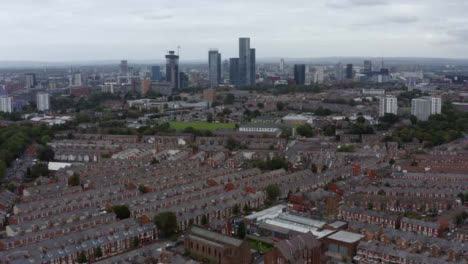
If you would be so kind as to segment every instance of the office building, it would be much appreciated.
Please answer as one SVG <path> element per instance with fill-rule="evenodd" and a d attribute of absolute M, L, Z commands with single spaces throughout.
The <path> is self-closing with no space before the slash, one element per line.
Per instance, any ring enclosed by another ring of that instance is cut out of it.
<path fill-rule="evenodd" d="M 170 53 L 165 56 L 166 60 L 166 81 L 172 84 L 173 89 L 178 89 L 179 87 L 179 56 L 174 53 L 176 52 L 172 51 L 168 51 Z"/>
<path fill-rule="evenodd" d="M 353 79 L 354 75 L 353 68 L 353 64 L 347 64 L 346 67 L 346 79 L 351 80 L 349 79 Z"/>
<path fill-rule="evenodd" d="M 141 94 L 145 95 L 149 90 L 151 85 L 151 80 L 148 80 L 144 79 L 146 80 L 141 80 Z"/>
<path fill-rule="evenodd" d="M 48 111 L 50 107 L 49 101 L 50 99 L 49 93 L 39 92 L 41 93 L 37 93 L 36 98 L 37 110 L 40 111 Z"/>
<path fill-rule="evenodd" d="M 160 66 L 152 66 L 151 69 L 151 80 L 156 81 L 160 81 L 162 79 L 161 76 L 161 71 Z"/>
<path fill-rule="evenodd" d="M 393 96 L 387 96 L 383 97 L 380 97 L 379 100 L 379 116 L 383 116 L 388 113 L 392 114 L 397 115 L 398 107 L 397 102 L 397 98 Z"/>
<path fill-rule="evenodd" d="M 226 58 L 223 62 L 221 72 L 222 77 L 221 81 L 224 82 L 225 79 L 229 79 L 229 60 L 227 59 Z"/>
<path fill-rule="evenodd" d="M 250 49 L 250 81 L 249 85 L 254 86 L 255 86 L 256 82 L 256 50 L 254 49 Z"/>
<path fill-rule="evenodd" d="M 2 95 L 1 97 L 0 95 L 0 112 L 12 113 L 11 112 L 13 111 L 12 104 L 12 97 L 6 95 Z"/>
<path fill-rule="evenodd" d="M 284 59 L 282 59 L 280 60 L 279 69 L 280 73 L 284 73 L 285 67 L 285 63 Z"/>
<path fill-rule="evenodd" d="M 442 102 L 441 97 L 431 97 L 431 114 L 433 115 L 437 114 L 441 114 L 442 106 Z"/>
<path fill-rule="evenodd" d="M 213 49 L 209 51 L 208 55 L 209 67 L 208 73 L 209 77 L 210 88 L 216 88 L 221 82 L 221 55 L 218 51 Z"/>
<path fill-rule="evenodd" d="M 305 83 L 305 74 L 306 68 L 305 64 L 295 64 L 294 67 L 294 79 L 297 85 L 304 85 Z"/>
<path fill-rule="evenodd" d="M 73 77 L 73 86 L 82 86 L 82 77 L 81 73 L 77 72 L 79 73 L 75 73 Z"/>
<path fill-rule="evenodd" d="M 239 38 L 239 86 L 255 85 L 255 73 L 256 55 L 255 49 L 250 49 L 250 38 Z"/>
<path fill-rule="evenodd" d="M 239 58 L 230 58 L 229 61 L 229 74 L 230 84 L 236 86 L 236 87 L 240 85 L 239 66 Z"/>
<path fill-rule="evenodd" d="M 343 67 L 341 63 L 339 63 L 335 65 L 335 78 L 337 82 L 342 82 L 344 79 L 343 71 Z"/>
<path fill-rule="evenodd" d="M 119 66 L 119 72 L 120 76 L 127 76 L 128 74 L 128 64 L 127 60 L 122 60 Z"/>
<path fill-rule="evenodd" d="M 439 97 L 420 97 L 422 98 L 418 98 L 412 99 L 411 106 L 411 114 L 415 116 L 418 120 L 422 121 L 426 121 L 428 120 L 430 115 L 439 114 L 441 113 L 441 98 Z"/>
<path fill-rule="evenodd" d="M 314 78 L 314 82 L 318 84 L 320 84 L 324 82 L 324 68 L 321 66 L 315 68 Z"/>
<path fill-rule="evenodd" d="M 180 72 L 179 77 L 179 89 L 182 90 L 187 89 L 189 85 L 189 77 L 186 73 L 182 72 Z"/>
<path fill-rule="evenodd" d="M 25 76 L 25 87 L 26 89 L 30 89 L 35 87 L 37 83 L 36 79 L 36 75 L 33 73 L 26 73 Z"/>
<path fill-rule="evenodd" d="M 364 63 L 364 73 L 371 73 L 372 71 L 372 61 L 370 60 L 365 60 Z"/>
<path fill-rule="evenodd" d="M 428 120 L 430 115 L 431 115 L 431 101 L 426 98 L 416 98 L 411 100 L 411 114 L 415 116 L 419 121 L 426 121 Z"/>

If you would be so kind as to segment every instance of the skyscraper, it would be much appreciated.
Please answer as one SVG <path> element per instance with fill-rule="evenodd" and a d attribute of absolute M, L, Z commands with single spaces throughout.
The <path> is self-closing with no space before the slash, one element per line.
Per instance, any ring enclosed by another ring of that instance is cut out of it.
<path fill-rule="evenodd" d="M 251 84 L 250 78 L 251 72 L 251 67 L 250 50 L 251 52 L 250 45 L 250 38 L 239 38 L 239 86 L 246 86 Z"/>
<path fill-rule="evenodd" d="M 151 69 L 151 79 L 154 80 L 159 80 L 157 81 L 161 80 L 161 71 L 160 66 L 152 66 Z"/>
<path fill-rule="evenodd" d="M 342 82 L 344 77 L 343 74 L 343 67 L 341 63 L 339 63 L 335 65 L 335 77 L 336 81 L 341 82 Z"/>
<path fill-rule="evenodd" d="M 177 54 L 176 56 L 174 51 L 170 51 L 168 52 L 170 53 L 165 56 L 166 60 L 166 81 L 171 83 L 174 90 L 179 88 L 179 57 Z"/>
<path fill-rule="evenodd" d="M 189 77 L 186 73 L 182 72 L 178 73 L 180 74 L 179 79 L 180 80 L 179 85 L 179 89 L 182 90 L 187 89 L 189 84 Z"/>
<path fill-rule="evenodd" d="M 285 67 L 285 62 L 283 58 L 280 60 L 279 69 L 280 73 L 284 73 Z"/>
<path fill-rule="evenodd" d="M 41 92 L 39 93 L 37 93 L 36 98 L 37 110 L 40 111 L 48 111 L 50 106 L 49 103 L 49 93 Z"/>
<path fill-rule="evenodd" d="M 80 72 L 76 72 L 75 74 L 74 72 L 73 79 L 73 85 L 76 86 L 82 86 L 82 76 Z"/>
<path fill-rule="evenodd" d="M 294 67 L 294 78 L 297 85 L 304 85 L 305 83 L 305 71 L 306 67 L 305 64 L 295 64 Z"/>
<path fill-rule="evenodd" d="M 397 97 L 393 96 L 386 96 L 384 97 L 380 97 L 379 100 L 379 116 L 383 116 L 387 113 L 391 113 L 392 114 L 397 115 L 398 108 L 397 101 Z"/>
<path fill-rule="evenodd" d="M 26 83 L 25 87 L 26 89 L 30 89 L 35 87 L 37 83 L 36 80 L 36 75 L 33 73 L 26 73 L 25 76 L 26 78 L 25 83 Z"/>
<path fill-rule="evenodd" d="M 372 72 L 372 61 L 370 60 L 365 60 L 364 63 L 364 73 L 368 73 Z"/>
<path fill-rule="evenodd" d="M 229 61 L 228 59 L 224 59 L 223 63 L 222 64 L 221 74 L 222 76 L 221 80 L 229 79 Z"/>
<path fill-rule="evenodd" d="M 240 80 L 239 71 L 239 58 L 230 58 L 229 61 L 229 74 L 230 84 L 236 86 L 236 87 L 239 86 L 239 78 Z"/>
<path fill-rule="evenodd" d="M 256 50 L 254 49 L 250 49 L 250 72 L 249 85 L 254 86 L 255 86 L 256 82 Z"/>
<path fill-rule="evenodd" d="M 12 113 L 11 112 L 13 111 L 12 104 L 12 97 L 6 95 L 2 95 L 1 97 L 0 95 L 0 112 Z"/>
<path fill-rule="evenodd" d="M 128 64 L 127 60 L 122 60 L 119 66 L 119 74 L 122 76 L 127 76 L 128 74 Z"/>
<path fill-rule="evenodd" d="M 347 64 L 346 69 L 346 79 L 353 79 L 354 75 L 353 70 L 353 64 Z"/>
<path fill-rule="evenodd" d="M 208 55 L 209 72 L 208 70 L 209 78 L 210 88 L 216 88 L 219 84 L 221 81 L 221 55 L 218 51 L 218 50 L 213 49 L 209 51 Z"/>

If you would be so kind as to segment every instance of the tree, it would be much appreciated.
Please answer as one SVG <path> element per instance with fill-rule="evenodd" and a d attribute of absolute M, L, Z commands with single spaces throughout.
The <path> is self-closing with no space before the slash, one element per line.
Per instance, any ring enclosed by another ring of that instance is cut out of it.
<path fill-rule="evenodd" d="M 316 109 L 314 113 L 319 116 L 327 116 L 332 114 L 333 112 L 329 109 L 321 107 L 320 107 Z"/>
<path fill-rule="evenodd" d="M 203 215 L 201 219 L 201 225 L 207 225 L 208 223 L 208 219 L 206 215 Z"/>
<path fill-rule="evenodd" d="M 80 178 L 79 174 L 75 173 L 74 173 L 70 179 L 69 181 L 69 185 L 72 186 L 79 186 L 80 184 Z"/>
<path fill-rule="evenodd" d="M 247 214 L 248 213 L 252 210 L 251 209 L 249 205 L 249 204 L 246 203 L 245 205 L 244 203 L 243 212 Z"/>
<path fill-rule="evenodd" d="M 225 96 L 227 97 L 225 97 L 223 102 L 225 103 L 223 104 L 229 105 L 233 104 L 235 101 L 235 96 L 232 94 L 230 93 Z"/>
<path fill-rule="evenodd" d="M 258 102 L 260 103 L 257 103 L 257 107 L 260 108 L 264 108 L 264 104 L 262 102 Z"/>
<path fill-rule="evenodd" d="M 314 164 L 311 165 L 311 170 L 313 173 L 317 173 L 317 166 Z"/>
<path fill-rule="evenodd" d="M 128 206 L 126 205 L 116 205 L 111 207 L 111 211 L 115 213 L 118 219 L 121 220 L 129 218 L 131 213 Z"/>
<path fill-rule="evenodd" d="M 282 111 L 284 109 L 285 105 L 283 102 L 277 102 L 276 107 L 278 111 Z"/>
<path fill-rule="evenodd" d="M 87 263 L 88 261 L 87 257 L 84 251 L 82 251 L 78 256 L 78 260 L 77 258 L 78 263 Z"/>
<path fill-rule="evenodd" d="M 357 117 L 356 122 L 360 124 L 364 124 L 366 121 L 366 119 L 361 115 Z"/>
<path fill-rule="evenodd" d="M 241 239 L 244 239 L 246 235 L 246 227 L 243 221 L 241 221 L 238 226 L 237 231 L 237 237 Z"/>
<path fill-rule="evenodd" d="M 54 159 L 55 153 L 52 148 L 53 147 L 47 146 L 42 147 L 38 148 L 37 152 L 37 156 L 39 160 L 48 162 Z"/>
<path fill-rule="evenodd" d="M 101 247 L 97 247 L 96 249 L 95 247 L 94 256 L 97 260 L 98 259 L 102 257 L 103 255 L 103 253 Z"/>
<path fill-rule="evenodd" d="M 140 192 L 140 193 L 144 194 L 147 193 L 147 188 L 143 185 L 139 185 L 139 188 L 138 188 Z"/>
<path fill-rule="evenodd" d="M 272 201 L 276 201 L 279 196 L 281 195 L 281 191 L 278 185 L 274 184 L 269 184 L 265 189 L 267 196 L 268 200 Z"/>
<path fill-rule="evenodd" d="M 399 121 L 399 117 L 396 115 L 392 113 L 385 113 L 385 115 L 379 118 L 379 121 L 385 123 L 392 125 Z"/>
<path fill-rule="evenodd" d="M 340 146 L 338 149 L 337 147 L 337 152 L 355 152 L 354 146 L 350 145 L 346 145 L 348 146 Z"/>
<path fill-rule="evenodd" d="M 328 125 L 326 126 L 325 126 L 323 130 L 323 134 L 326 136 L 335 136 L 336 132 L 336 126 L 334 125 Z"/>
<path fill-rule="evenodd" d="M 313 137 L 315 133 L 314 134 L 314 129 L 308 124 L 304 124 L 299 126 L 298 125 L 297 130 L 296 128 L 298 134 L 305 137 Z"/>
<path fill-rule="evenodd" d="M 213 114 L 212 113 L 208 113 L 207 116 L 207 121 L 208 123 L 212 123 L 213 121 Z"/>
<path fill-rule="evenodd" d="M 266 159 L 268 160 L 264 161 L 260 159 L 254 159 L 252 162 L 253 167 L 256 167 L 261 169 L 262 170 L 275 170 L 283 168 L 283 169 L 288 170 L 288 164 L 286 160 L 284 158 L 275 156 L 271 159 Z"/>
<path fill-rule="evenodd" d="M 286 139 L 290 137 L 291 135 L 291 130 L 289 129 L 283 129 L 281 134 L 280 137 L 282 138 L 286 138 Z"/>
<path fill-rule="evenodd" d="M 140 239 L 138 237 L 134 237 L 132 243 L 133 248 L 137 248 L 140 244 Z"/>
<path fill-rule="evenodd" d="M 9 183 L 6 188 L 11 192 L 16 193 L 17 186 L 15 184 L 11 183 Z"/>
<path fill-rule="evenodd" d="M 226 142 L 226 148 L 232 151 L 233 150 L 235 150 L 239 148 L 240 147 L 240 143 L 238 141 L 231 137 L 229 137 Z"/>
<path fill-rule="evenodd" d="M 155 215 L 153 220 L 157 227 L 160 232 L 161 237 L 165 238 L 169 237 L 177 232 L 178 227 L 177 222 L 177 217 L 175 213 L 173 212 L 163 212 L 156 215 Z"/>
<path fill-rule="evenodd" d="M 4 160 L 0 160 L 0 181 L 3 180 L 4 176 L 5 178 L 6 172 L 6 168 L 7 168 L 6 164 Z"/>
<path fill-rule="evenodd" d="M 31 179 L 35 179 L 41 176 L 43 176 L 45 177 L 49 175 L 48 167 L 47 164 L 39 163 L 34 165 L 33 165 L 30 170 L 29 178 Z"/>
<path fill-rule="evenodd" d="M 235 204 L 232 209 L 232 212 L 234 216 L 237 216 L 239 213 L 239 209 L 240 211 L 239 206 L 238 204 Z"/>

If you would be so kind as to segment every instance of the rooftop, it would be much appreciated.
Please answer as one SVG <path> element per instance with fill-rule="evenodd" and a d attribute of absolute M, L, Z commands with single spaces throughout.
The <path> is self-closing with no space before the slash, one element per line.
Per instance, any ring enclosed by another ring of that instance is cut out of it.
<path fill-rule="evenodd" d="M 346 231 L 339 231 L 327 237 L 330 239 L 347 243 L 353 243 L 357 242 L 366 236 L 359 234 Z"/>

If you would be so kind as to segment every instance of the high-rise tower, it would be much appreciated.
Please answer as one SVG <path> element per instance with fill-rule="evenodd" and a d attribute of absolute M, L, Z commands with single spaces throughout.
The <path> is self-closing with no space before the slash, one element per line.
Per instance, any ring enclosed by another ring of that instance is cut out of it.
<path fill-rule="evenodd" d="M 178 89 L 179 87 L 179 55 L 176 55 L 174 51 L 169 51 L 169 53 L 165 56 L 166 60 L 166 81 L 171 83 L 173 89 Z"/>

